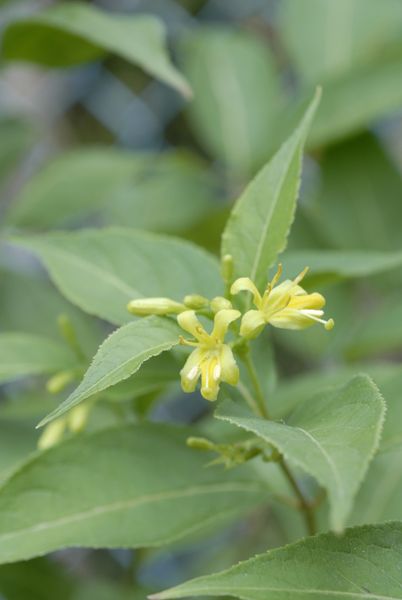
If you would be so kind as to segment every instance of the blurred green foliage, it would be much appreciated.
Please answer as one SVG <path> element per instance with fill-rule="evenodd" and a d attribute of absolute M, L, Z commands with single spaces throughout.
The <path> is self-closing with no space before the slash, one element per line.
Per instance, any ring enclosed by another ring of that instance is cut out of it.
<path fill-rule="evenodd" d="M 301 192 L 288 248 L 280 257 L 286 276 L 293 277 L 310 264 L 305 289 L 322 291 L 337 326 L 331 334 L 317 328 L 303 332 L 273 331 L 256 350 L 257 369 L 277 420 L 287 419 L 298 403 L 308 407 L 312 397 L 336 405 L 337 388 L 359 370 L 370 374 L 389 406 L 381 443 L 359 492 L 364 469 L 347 473 L 357 495 L 348 525 L 402 520 L 402 445 L 400 400 L 402 347 L 402 3 L 398 0 L 290 0 L 238 2 L 207 0 L 196 2 L 20 2 L 0 2 L 2 72 L 0 76 L 0 208 L 2 241 L 0 261 L 0 380 L 0 481 L 0 520 L 17 530 L 35 528 L 36 517 L 61 519 L 71 506 L 85 512 L 97 493 L 105 502 L 122 500 L 114 488 L 116 478 L 125 490 L 123 501 L 130 501 L 138 477 L 147 495 L 159 492 L 151 473 L 185 486 L 186 478 L 197 472 L 197 485 L 233 485 L 234 491 L 179 505 L 172 522 L 169 499 L 155 510 L 145 504 L 133 526 L 121 506 L 114 522 L 99 521 L 99 538 L 85 537 L 85 545 L 119 547 L 122 533 L 136 537 L 130 548 L 147 545 L 146 549 L 86 551 L 84 558 L 70 550 L 0 567 L 0 595 L 7 600 L 146 598 L 146 594 L 196 575 L 226 567 L 268 547 L 287 544 L 303 535 L 300 514 L 277 500 L 289 491 L 274 465 L 252 464 L 251 472 L 271 488 L 269 507 L 261 508 L 261 487 L 244 491 L 243 471 L 229 473 L 201 468 L 208 460 L 188 449 L 174 425 L 147 425 L 151 436 L 133 433 L 146 418 L 165 421 L 200 421 L 199 431 L 219 441 L 243 443 L 246 433 L 213 421 L 205 405 L 195 398 L 193 406 L 177 392 L 178 373 L 183 358 L 181 350 L 152 358 L 135 377 L 133 364 L 124 364 L 125 382 L 103 374 L 97 392 L 108 386 L 93 412 L 88 436 L 78 437 L 79 465 L 72 435 L 54 456 L 37 453 L 35 424 L 59 405 L 80 379 L 112 325 L 132 321 L 124 306 L 134 297 L 163 295 L 181 301 L 186 293 L 222 294 L 218 261 L 194 246 L 194 242 L 218 256 L 221 236 L 234 201 L 293 132 L 317 84 L 323 87 L 322 99 L 308 137 Z M 247 220 L 249 248 L 258 244 L 258 215 L 263 212 L 272 171 L 246 189 L 247 204 L 231 213 L 224 248 L 236 255 L 237 226 L 244 233 Z M 259 281 L 264 282 L 293 218 L 295 193 L 288 204 L 281 199 L 271 219 L 270 260 L 256 266 Z M 4 538 L 3 561 L 18 560 L 81 541 L 63 522 L 33 553 Z M 77 369 L 72 382 L 54 396 L 45 389 L 48 376 L 63 369 Z M 345 429 L 363 421 L 355 398 L 342 423 Z M 288 173 L 296 173 L 304 135 L 296 136 Z M 121 339 L 112 336 L 107 343 L 119 347 L 118 363 L 132 357 L 132 346 L 121 349 Z M 365 424 L 372 444 L 379 412 L 367 412 Z M 320 529 L 328 529 L 328 499 L 323 499 L 319 512 Z M 43 496 L 55 487 L 61 504 L 43 505 Z M 293 460 L 321 483 L 318 467 L 307 469 L 294 450 Z M 311 497 L 318 485 L 297 472 Z M 67 318 L 74 340 L 57 324 L 61 315 Z M 334 407 L 333 445 L 337 444 L 339 415 Z M 249 265 L 249 257 L 239 254 L 237 264 Z M 175 462 L 170 468 L 163 456 L 171 452 Z M 148 352 L 151 357 L 162 342 L 158 338 Z M 315 414 L 309 414 L 308 428 L 314 429 Z M 103 429 L 115 427 L 109 442 Z M 49 278 L 32 253 L 44 261 Z M 187 527 L 184 541 L 174 534 Z M 68 463 L 70 471 L 63 477 L 59 470 Z M 152 547 L 166 541 L 163 551 Z M 277 196 L 288 198 L 288 187 Z M 297 177 L 289 187 L 296 192 Z"/>

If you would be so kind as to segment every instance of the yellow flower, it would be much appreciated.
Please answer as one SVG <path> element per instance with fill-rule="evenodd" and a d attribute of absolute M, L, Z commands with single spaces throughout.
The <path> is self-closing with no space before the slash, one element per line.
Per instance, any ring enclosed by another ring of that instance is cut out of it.
<path fill-rule="evenodd" d="M 239 378 L 239 370 L 230 347 L 223 342 L 230 323 L 239 318 L 241 314 L 238 310 L 222 310 L 215 314 L 213 331 L 209 335 L 205 330 L 196 316 L 195 311 L 189 310 L 178 315 L 177 319 L 180 326 L 194 337 L 196 341 L 189 341 L 181 338 L 181 343 L 196 347 L 189 357 L 180 373 L 183 392 L 194 392 L 198 380 L 201 376 L 201 393 L 204 398 L 211 401 L 216 400 L 219 392 L 220 381 L 233 385 L 237 385 Z"/>
<path fill-rule="evenodd" d="M 257 310 L 249 310 L 244 314 L 241 325 L 240 334 L 245 337 L 252 338 L 257 336 L 266 324 L 270 324 L 276 327 L 288 329 L 303 329 L 317 322 L 322 323 L 328 331 L 334 327 L 333 319 L 326 320 L 322 318 L 324 314 L 323 308 L 325 304 L 325 298 L 319 293 L 308 294 L 299 284 L 307 272 L 307 267 L 293 280 L 286 280 L 280 284 L 276 285 L 282 273 L 282 268 L 279 264 L 278 271 L 267 287 L 262 297 L 252 280 L 246 277 L 237 279 L 230 288 L 233 295 L 243 291 L 250 291 L 253 295 L 253 300 Z"/>

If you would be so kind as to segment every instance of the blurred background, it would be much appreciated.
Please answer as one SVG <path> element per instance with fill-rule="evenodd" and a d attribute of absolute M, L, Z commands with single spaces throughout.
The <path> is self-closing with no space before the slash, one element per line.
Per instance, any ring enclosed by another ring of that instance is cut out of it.
<path fill-rule="evenodd" d="M 294 276 L 308 263 L 313 267 L 307 284 L 324 293 L 328 300 L 327 312 L 337 323 L 331 335 L 317 327 L 296 335 L 282 331 L 271 333 L 272 361 L 267 387 L 279 412 L 289 410 L 297 392 L 306 395 L 351 373 L 363 370 L 372 374 L 386 397 L 391 417 L 385 431 L 386 451 L 372 469 L 373 476 L 362 491 L 361 513 L 351 516 L 352 523 L 402 517 L 401 454 L 400 362 L 402 357 L 402 4 L 401 0 L 239 0 L 101 0 L 89 3 L 117 15 L 155 14 L 165 25 L 170 56 L 193 90 L 192 100 L 161 82 L 108 47 L 91 61 L 62 44 L 59 31 L 13 28 L 15 23 L 60 2 L 1 0 L 0 23 L 4 34 L 0 78 L 0 219 L 3 232 L 37 232 L 88 227 L 126 226 L 185 237 L 218 254 L 221 234 L 232 204 L 249 180 L 283 143 L 304 102 L 319 83 L 323 88 L 323 98 L 309 138 L 298 211 L 283 261 L 285 276 Z M 0 568 L 0 597 L 10 600 L 145 598 L 147 591 L 162 588 L 201 573 L 222 568 L 257 551 L 296 539 L 301 533 L 297 515 L 277 507 L 217 533 L 157 551 L 63 551 L 50 558 Z M 0 257 L 0 331 L 39 333 L 58 339 L 57 317 L 65 313 L 77 329 L 82 346 L 91 357 L 111 326 L 85 315 L 61 297 L 37 261 L 15 247 L 3 246 Z M 45 393 L 46 377 L 29 377 L 0 387 L 0 476 L 1 480 L 36 447 L 35 423 L 65 396 Z M 200 398 L 190 404 L 167 375 L 164 389 L 155 389 L 146 373 L 139 384 L 122 386 L 110 393 L 115 406 L 134 404 L 138 415 L 149 414 L 156 419 L 190 422 L 203 416 L 206 408 Z M 369 496 L 381 476 L 391 482 L 380 514 L 370 514 Z M 109 423 L 116 411 L 99 408 L 92 427 Z"/>

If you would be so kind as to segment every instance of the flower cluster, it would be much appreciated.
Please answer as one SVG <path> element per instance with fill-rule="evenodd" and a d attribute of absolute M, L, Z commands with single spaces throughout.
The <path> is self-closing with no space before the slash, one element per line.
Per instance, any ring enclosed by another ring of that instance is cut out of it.
<path fill-rule="evenodd" d="M 323 320 L 325 300 L 320 293 L 308 293 L 299 285 L 309 269 L 305 269 L 293 280 L 286 280 L 278 284 L 283 269 L 280 264 L 278 270 L 274 277 L 267 285 L 262 296 L 252 280 L 246 277 L 239 278 L 230 286 L 230 295 L 234 296 L 243 291 L 251 292 L 255 309 L 248 309 L 243 313 L 233 308 L 232 303 L 228 298 L 217 297 L 210 301 L 202 296 L 196 295 L 185 296 L 182 303 L 166 298 L 149 298 L 132 300 L 128 305 L 128 309 L 131 313 L 139 316 L 152 315 L 177 315 L 177 321 L 181 328 L 192 336 L 191 341 L 180 337 L 180 343 L 194 348 L 181 371 L 181 384 L 184 392 L 193 392 L 196 388 L 198 380 L 201 379 L 201 395 L 210 402 L 217 399 L 221 381 L 236 386 L 239 379 L 239 371 L 233 352 L 234 345 L 242 341 L 246 342 L 258 336 L 267 324 L 281 328 L 297 330 L 306 328 L 317 322 L 323 324 L 328 331 L 334 327 L 333 319 Z M 240 331 L 232 342 L 225 342 L 225 338 L 230 329 L 241 316 Z M 213 327 L 211 333 L 207 332 L 197 317 L 197 313 L 213 320 Z"/>
<path fill-rule="evenodd" d="M 326 320 L 322 318 L 324 314 L 323 308 L 325 304 L 325 298 L 319 293 L 308 294 L 299 284 L 307 273 L 308 268 L 304 269 L 294 280 L 286 280 L 280 284 L 276 285 L 282 274 L 282 268 L 280 264 L 278 270 L 271 282 L 269 282 L 262 296 L 250 278 L 238 278 L 231 287 L 231 294 L 235 295 L 242 291 L 247 291 L 251 292 L 256 310 L 248 310 L 243 316 L 239 335 L 249 338 L 255 338 L 268 323 L 276 327 L 296 330 L 308 327 L 316 322 L 322 323 L 328 331 L 334 327 L 333 319 Z"/>

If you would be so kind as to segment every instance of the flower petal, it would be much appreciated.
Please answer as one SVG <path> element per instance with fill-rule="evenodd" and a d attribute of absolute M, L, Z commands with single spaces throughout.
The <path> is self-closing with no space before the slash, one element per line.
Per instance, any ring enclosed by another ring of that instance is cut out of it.
<path fill-rule="evenodd" d="M 322 309 L 325 305 L 325 298 L 320 294 L 316 292 L 308 294 L 305 293 L 303 294 L 292 296 L 287 308 L 308 309 Z"/>
<path fill-rule="evenodd" d="M 222 347 L 220 356 L 221 374 L 221 380 L 231 385 L 237 385 L 239 378 L 239 369 L 234 357 L 233 353 L 230 347 L 226 343 Z"/>
<path fill-rule="evenodd" d="M 178 315 L 177 320 L 181 328 L 188 332 L 200 342 L 207 342 L 210 337 L 202 326 L 196 315 L 195 310 L 186 310 Z"/>
<path fill-rule="evenodd" d="M 219 392 L 222 368 L 216 352 L 213 352 L 202 361 L 201 370 L 201 395 L 207 400 L 212 401 L 216 400 Z"/>
<path fill-rule="evenodd" d="M 261 307 L 262 299 L 261 295 L 253 282 L 249 277 L 243 277 L 238 279 L 232 284 L 230 292 L 233 295 L 235 295 L 242 291 L 248 291 L 252 293 L 255 306 L 259 309 Z"/>
<path fill-rule="evenodd" d="M 268 322 L 275 327 L 287 329 L 298 330 L 306 328 L 314 324 L 314 321 L 307 316 L 300 312 L 296 309 L 292 308 L 286 308 L 275 313 L 270 317 Z"/>
<path fill-rule="evenodd" d="M 196 388 L 197 382 L 201 373 L 201 363 L 205 352 L 198 348 L 188 356 L 188 357 L 180 373 L 181 379 L 181 385 L 184 392 L 189 393 L 193 392 Z"/>
<path fill-rule="evenodd" d="M 262 311 L 258 310 L 248 310 L 244 315 L 242 319 L 240 330 L 240 335 L 247 338 L 253 338 L 259 335 L 261 331 L 266 324 L 266 320 Z"/>
<path fill-rule="evenodd" d="M 216 313 L 214 320 L 214 325 L 213 330 L 210 337 L 217 341 L 223 342 L 225 335 L 230 324 L 232 322 L 239 318 L 241 315 L 240 311 L 232 309 L 223 309 Z"/>

